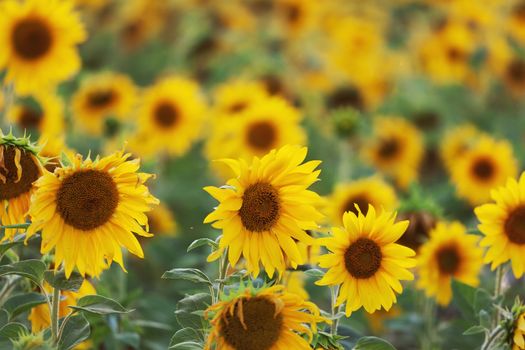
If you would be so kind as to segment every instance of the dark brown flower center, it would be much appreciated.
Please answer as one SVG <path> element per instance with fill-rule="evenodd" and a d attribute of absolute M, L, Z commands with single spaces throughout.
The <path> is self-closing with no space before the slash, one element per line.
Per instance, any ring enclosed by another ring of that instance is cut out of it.
<path fill-rule="evenodd" d="M 51 48 L 53 40 L 50 28 L 41 20 L 37 18 L 26 18 L 15 24 L 12 34 L 12 42 L 14 50 L 18 56 L 26 60 L 35 60 L 45 55 Z"/>
<path fill-rule="evenodd" d="M 423 111 L 416 113 L 414 116 L 414 121 L 415 125 L 421 129 L 426 131 L 436 129 L 439 125 L 440 121 L 440 117 L 436 112 L 430 111 Z"/>
<path fill-rule="evenodd" d="M 493 162 L 490 159 L 486 158 L 480 158 L 473 163 L 472 168 L 472 172 L 474 176 L 483 181 L 485 181 L 489 180 L 493 177 L 495 170 Z"/>
<path fill-rule="evenodd" d="M 274 144 L 276 140 L 277 134 L 275 128 L 271 123 L 263 121 L 259 121 L 261 122 L 256 122 L 250 125 L 248 128 L 246 136 L 248 144 L 254 148 L 261 151 L 268 151 Z"/>
<path fill-rule="evenodd" d="M 462 50 L 456 47 L 450 47 L 447 51 L 447 55 L 448 57 L 451 62 L 457 62 L 455 63 L 463 62 L 465 61 L 467 57 L 466 53 Z"/>
<path fill-rule="evenodd" d="M 328 95 L 327 104 L 330 109 L 334 109 L 344 107 L 350 107 L 354 108 L 358 110 L 363 110 L 365 105 L 363 97 L 360 91 L 356 88 L 352 86 L 348 86 L 340 88 L 335 91 L 329 96 Z"/>
<path fill-rule="evenodd" d="M 373 240 L 366 238 L 360 238 L 350 245 L 344 254 L 345 266 L 347 270 L 354 278 L 361 279 L 365 279 L 374 275 L 379 269 L 381 265 L 382 257 L 381 248 Z"/>
<path fill-rule="evenodd" d="M 157 105 L 154 111 L 154 118 L 158 125 L 164 128 L 169 128 L 175 125 L 179 118 L 180 114 L 178 109 L 173 103 L 167 102 L 162 102 Z"/>
<path fill-rule="evenodd" d="M 238 101 L 230 106 L 228 110 L 229 110 L 230 113 L 235 114 L 236 114 L 245 110 L 247 107 L 248 106 L 246 102 L 242 101 Z"/>
<path fill-rule="evenodd" d="M 506 71 L 508 79 L 512 82 L 515 83 L 519 84 L 521 83 L 525 83 L 525 62 L 521 60 L 517 59 L 511 61 L 507 67 L 507 71 Z"/>
<path fill-rule="evenodd" d="M 280 200 L 278 192 L 272 185 L 265 183 L 257 183 L 252 185 L 251 185 L 245 190 L 241 207 L 239 213 L 243 226 L 247 229 L 254 232 L 261 232 L 270 230 L 275 224 L 279 218 L 280 214 Z"/>
<path fill-rule="evenodd" d="M 33 182 L 37 180 L 41 174 L 35 158 L 28 152 L 13 146 L 0 146 L 0 200 L 15 198 L 22 194 L 29 192 L 32 187 Z M 17 151 L 20 152 L 20 166 L 22 170 L 20 178 L 18 176 L 18 170 L 15 161 Z"/>
<path fill-rule="evenodd" d="M 103 225 L 110 220 L 118 205 L 119 201 L 119 194 L 117 187 L 112 178 L 108 173 L 96 170 L 82 170 L 74 173 L 63 180 L 56 197 L 57 210 L 60 215 L 67 224 L 81 230 L 91 230 Z"/>
<path fill-rule="evenodd" d="M 401 236 L 397 242 L 414 250 L 416 250 L 428 239 L 430 232 L 436 225 L 436 218 L 431 214 L 424 212 L 410 212 L 406 213 L 403 213 L 398 216 L 398 220 L 409 220 L 409 225 L 405 233 Z"/>
<path fill-rule="evenodd" d="M 449 274 L 451 275 L 457 272 L 460 266 L 461 262 L 461 258 L 457 249 L 455 245 L 449 245 L 451 246 L 446 246 L 439 249 L 436 253 L 436 258 L 439 270 L 443 274 Z"/>
<path fill-rule="evenodd" d="M 43 113 L 32 108 L 28 107 L 23 107 L 20 114 L 19 118 L 18 123 L 20 127 L 27 130 L 38 129 L 42 121 L 43 117 Z"/>
<path fill-rule="evenodd" d="M 397 156 L 398 153 L 400 149 L 400 146 L 398 140 L 394 138 L 392 138 L 388 139 L 382 140 L 379 146 L 378 153 L 379 157 L 386 160 L 389 160 Z"/>
<path fill-rule="evenodd" d="M 348 212 L 346 211 L 353 212 L 356 216 L 358 215 L 358 211 L 355 206 L 356 203 L 363 214 L 364 215 L 366 215 L 368 211 L 368 205 L 370 204 L 370 200 L 363 194 L 358 194 L 357 196 L 348 199 L 344 206 L 344 212 Z"/>
<path fill-rule="evenodd" d="M 116 98 L 116 94 L 111 90 L 102 90 L 100 91 L 95 91 L 90 93 L 87 98 L 88 105 L 93 108 L 97 109 L 101 109 L 106 107 L 110 105 Z"/>
<path fill-rule="evenodd" d="M 263 297 L 256 297 L 248 299 L 243 298 L 236 303 L 232 314 L 227 310 L 223 310 L 224 316 L 220 321 L 220 335 L 229 346 L 236 350 L 269 350 L 279 339 L 283 325 L 283 317 L 281 313 L 276 313 L 276 308 L 274 303 Z"/>
<path fill-rule="evenodd" d="M 522 1 L 517 4 L 516 4 L 512 10 L 512 13 L 514 17 L 521 21 L 524 21 L 525 23 L 525 1 Z"/>
<path fill-rule="evenodd" d="M 510 241 L 516 244 L 522 245 L 525 244 L 525 206 L 520 206 L 513 210 L 508 217 L 505 222 L 504 226 L 505 232 Z"/>
<path fill-rule="evenodd" d="M 289 23 L 295 23 L 300 19 L 301 15 L 301 9 L 296 5 L 288 5 L 284 7 L 284 11 L 286 18 Z"/>

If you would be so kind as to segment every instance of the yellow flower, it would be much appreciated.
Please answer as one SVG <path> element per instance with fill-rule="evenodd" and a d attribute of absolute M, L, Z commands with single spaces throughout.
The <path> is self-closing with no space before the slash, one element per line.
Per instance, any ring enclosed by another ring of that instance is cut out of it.
<path fill-rule="evenodd" d="M 96 291 L 93 285 L 86 279 L 85 279 L 77 292 L 69 291 L 63 291 L 61 294 L 61 300 L 59 304 L 59 317 L 62 318 L 68 315 L 72 310 L 68 307 L 76 305 L 77 300 L 87 295 L 95 295 Z M 33 333 L 39 332 L 49 327 L 51 323 L 50 316 L 50 312 L 48 304 L 41 304 L 31 309 L 31 313 L 29 314 L 28 318 L 31 323 L 31 328 Z M 45 288 L 47 293 L 52 293 L 52 287 L 45 282 L 43 287 Z"/>
<path fill-rule="evenodd" d="M 441 158 L 442 158 L 446 166 L 447 170 L 451 171 L 451 170 L 458 160 L 461 159 L 465 152 L 471 148 L 479 139 L 479 137 L 484 134 L 473 126 L 469 124 L 458 126 L 448 131 L 445 135 L 440 147 Z"/>
<path fill-rule="evenodd" d="M 177 226 L 172 211 L 166 205 L 160 204 L 147 213 L 149 227 L 151 232 L 155 234 L 175 235 L 177 232 Z"/>
<path fill-rule="evenodd" d="M 136 100 L 136 89 L 134 84 L 130 78 L 122 74 L 110 72 L 106 72 L 93 75 L 83 80 L 79 89 L 73 96 L 72 101 L 73 118 L 81 124 L 89 133 L 100 136 L 105 129 L 108 117 L 114 117 L 120 120 L 124 120 L 130 116 Z"/>
<path fill-rule="evenodd" d="M 275 3 L 275 8 L 277 16 L 287 34 L 294 37 L 301 34 L 304 34 L 307 30 L 311 29 L 315 26 L 319 8 L 318 3 L 314 1 L 302 0 L 277 0 Z"/>
<path fill-rule="evenodd" d="M 205 350 L 217 349 L 226 350 L 248 349 L 253 350 L 276 350 L 286 348 L 296 350 L 311 350 L 309 343 L 317 331 L 316 324 L 323 320 L 319 315 L 319 310 L 315 304 L 305 301 L 297 295 L 285 292 L 283 286 L 273 286 L 257 291 L 245 290 L 229 300 L 219 302 L 211 306 L 207 311 L 216 313 L 211 321 L 213 327 L 205 346 Z M 308 340 L 301 336 L 306 335 Z"/>
<path fill-rule="evenodd" d="M 520 314 L 516 321 L 513 337 L 513 345 L 512 350 L 524 350 L 525 348 L 525 313 L 521 313 L 523 314 Z"/>
<path fill-rule="evenodd" d="M 120 22 L 119 38 L 124 47 L 128 50 L 134 50 L 140 47 L 147 41 L 159 33 L 165 23 L 165 16 L 169 11 L 167 3 L 162 1 L 136 0 L 130 0 L 125 2 L 122 8 Z"/>
<path fill-rule="evenodd" d="M 373 207 L 369 206 L 366 216 L 359 212 L 357 216 L 352 212 L 346 212 L 343 217 L 344 228 L 340 227 L 332 228 L 333 233 L 331 237 L 319 239 L 319 243 L 325 246 L 331 253 L 319 257 L 319 266 L 328 269 L 323 278 L 315 283 L 321 285 L 340 286 L 336 305 L 340 305 L 346 302 L 345 312 L 347 316 L 363 306 L 368 313 L 372 313 L 383 308 L 388 311 L 397 300 L 394 291 L 398 293 L 402 292 L 401 280 L 411 280 L 415 277 L 408 269 L 414 266 L 416 262 L 414 258 L 415 252 L 411 249 L 395 243 L 402 235 L 408 227 L 408 221 L 395 222 L 395 213 L 382 211 L 379 215 Z"/>
<path fill-rule="evenodd" d="M 476 287 L 479 283 L 478 275 L 483 265 L 482 257 L 484 252 L 478 247 L 478 236 L 467 234 L 466 229 L 461 223 L 457 222 L 448 223 L 440 221 L 430 234 L 430 240 L 421 246 L 418 257 L 418 270 L 419 278 L 417 283 L 417 287 L 423 289 L 428 297 L 436 297 L 439 304 L 445 306 L 449 304 L 452 297 L 452 293 L 451 282 L 452 278 L 471 286 Z"/>
<path fill-rule="evenodd" d="M 506 86 L 515 97 L 522 97 L 525 92 L 525 60 L 515 53 L 512 47 L 505 38 L 494 34 L 489 42 L 488 47 L 488 63 L 489 67 L 499 79 L 501 79 Z"/>
<path fill-rule="evenodd" d="M 523 43 L 525 40 L 525 1 L 517 1 L 512 8 L 510 12 L 510 16 L 509 17 L 506 24 L 510 33 L 512 37 Z"/>
<path fill-rule="evenodd" d="M 269 276 L 273 276 L 276 269 L 281 274 L 286 268 L 286 261 L 294 268 L 305 262 L 297 246 L 297 241 L 309 245 L 315 241 L 304 230 L 317 228 L 317 221 L 323 217 L 314 207 L 320 196 L 306 188 L 318 180 L 320 170 L 315 170 L 321 161 L 310 161 L 303 164 L 308 149 L 295 146 L 286 146 L 278 150 L 273 150 L 262 158 L 255 157 L 250 165 L 242 160 L 223 160 L 234 172 L 237 177 L 227 181 L 228 187 L 205 187 L 206 191 L 221 203 L 205 218 L 204 223 L 214 222 L 213 226 L 223 231 L 218 250 L 208 257 L 208 261 L 216 260 L 227 247 L 230 265 L 235 266 L 241 256 L 245 257 L 247 270 L 255 276 L 259 275 L 259 263 L 261 262 Z"/>
<path fill-rule="evenodd" d="M 286 287 L 286 291 L 290 293 L 295 294 L 305 300 L 309 300 L 309 295 L 307 291 L 304 286 L 305 282 L 304 278 L 305 276 L 303 271 L 286 271 L 283 279 L 284 283 L 283 283 Z"/>
<path fill-rule="evenodd" d="M 79 70 L 81 63 L 76 46 L 86 39 L 86 33 L 80 21 L 78 13 L 74 11 L 74 3 L 70 1 L 48 0 L 50 1 L 32 0 L 18 1 L 8 0 L 0 3 L 0 58 L 0 70 L 7 69 L 5 80 L 8 83 L 13 82 L 17 93 L 22 95 L 51 88 L 58 83 L 69 78 Z"/>
<path fill-rule="evenodd" d="M 161 80 L 147 90 L 144 94 L 139 110 L 139 129 L 135 140 L 129 146 L 144 156 L 149 157 L 159 152 L 165 151 L 172 155 L 181 155 L 187 152 L 193 143 L 199 138 L 206 113 L 206 106 L 199 90 L 199 86 L 194 81 L 179 77 L 169 77 Z"/>
<path fill-rule="evenodd" d="M 477 143 L 468 150 L 463 155 L 453 166 L 451 176 L 456 188 L 458 196 L 467 200 L 473 205 L 481 204 L 489 200 L 490 196 L 490 190 L 496 187 L 503 185 L 509 177 L 515 177 L 517 172 L 517 162 L 514 157 L 511 145 L 506 141 L 497 141 L 487 136 L 482 136 Z"/>
<path fill-rule="evenodd" d="M 525 270 L 525 225 L 525 173 L 522 173 L 518 182 L 514 179 L 508 179 L 506 186 L 493 190 L 491 194 L 494 203 L 488 203 L 475 208 L 475 214 L 480 222 L 479 229 L 485 236 L 479 244 L 484 247 L 488 247 L 484 260 L 485 263 L 490 263 L 493 270 L 498 266 L 510 260 L 514 274 L 518 279 L 522 276 Z"/>
<path fill-rule="evenodd" d="M 45 173 L 34 185 L 36 189 L 29 212 L 32 223 L 27 232 L 29 238 L 40 230 L 42 238 L 41 251 L 44 255 L 55 248 L 55 269 L 63 264 L 67 278 L 76 266 L 82 275 L 88 274 L 96 277 L 114 261 L 123 266 L 121 245 L 133 254 L 143 258 L 143 251 L 134 234 L 146 237 L 151 236 L 142 226 L 147 226 L 147 217 L 145 213 L 150 210 L 150 205 L 159 203 L 149 192 L 145 183 L 152 175 L 137 172 L 140 166 L 139 159 L 127 160 L 131 156 L 120 151 L 108 157 L 82 160 L 80 155 L 74 158 L 71 165 L 56 169 L 54 173 Z"/>
<path fill-rule="evenodd" d="M 395 319 L 401 315 L 401 308 L 394 306 L 388 311 L 380 310 L 375 312 L 372 314 L 367 314 L 368 325 L 372 332 L 372 334 L 378 335 L 383 333 L 385 330 L 385 326 L 389 320 Z"/>
<path fill-rule="evenodd" d="M 20 99 L 10 108 L 7 114 L 7 118 L 9 122 L 30 133 L 36 131 L 40 133 L 44 133 L 56 135 L 61 134 L 64 130 L 64 108 L 62 100 L 54 93 L 44 93 L 40 92 L 35 94 L 28 98 Z"/>
<path fill-rule="evenodd" d="M 214 92 L 214 102 L 213 111 L 219 123 L 231 118 L 239 116 L 248 108 L 260 101 L 265 100 L 268 96 L 263 84 L 256 82 L 241 80 L 233 80 L 219 86 Z"/>
<path fill-rule="evenodd" d="M 363 153 L 364 158 L 371 164 L 384 173 L 394 177 L 399 186 L 406 188 L 412 181 L 417 180 L 419 167 L 421 162 L 424 150 L 424 146 L 423 139 L 419 131 L 409 122 L 404 119 L 396 117 L 382 117 L 374 120 L 374 134 L 370 142 L 364 146 Z"/>
<path fill-rule="evenodd" d="M 54 172 L 55 168 L 60 167 L 60 159 L 63 153 L 70 158 L 74 157 L 76 153 L 66 145 L 65 140 L 65 135 L 59 135 L 51 134 L 43 133 L 38 140 L 38 144 L 41 148 L 39 154 L 46 159 L 44 166 L 49 172 Z"/>
<path fill-rule="evenodd" d="M 336 225 L 343 225 L 342 218 L 345 212 L 350 211 L 357 215 L 358 213 L 355 204 L 357 204 L 362 212 L 366 215 L 369 204 L 377 208 L 382 208 L 388 211 L 395 210 L 397 205 L 397 197 L 395 191 L 391 186 L 378 176 L 374 176 L 349 182 L 337 184 L 328 202 L 329 206 L 328 210 L 330 214 L 331 222 Z"/>
<path fill-rule="evenodd" d="M 8 225 L 25 223 L 30 204 L 30 199 L 35 190 L 33 184 L 42 174 L 44 170 L 38 155 L 38 149 L 26 139 L 17 138 L 10 134 L 4 136 L 0 129 L 0 221 L 2 225 Z M 17 229 L 6 229 L 4 236 L 0 241 L 11 240 L 18 231 Z"/>

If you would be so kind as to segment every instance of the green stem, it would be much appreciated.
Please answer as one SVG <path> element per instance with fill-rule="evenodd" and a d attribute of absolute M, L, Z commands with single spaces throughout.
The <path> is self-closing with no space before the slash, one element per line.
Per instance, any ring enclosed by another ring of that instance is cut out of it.
<path fill-rule="evenodd" d="M 495 281 L 494 295 L 493 297 L 495 302 L 501 295 L 502 293 L 502 285 L 504 274 L 504 269 L 503 265 L 501 265 L 497 267 Z M 493 317 L 492 327 L 495 328 L 497 327 L 500 321 L 500 312 L 498 308 L 495 308 L 495 311 Z"/>
<path fill-rule="evenodd" d="M 215 302 L 218 302 L 220 298 L 220 294 L 221 294 L 224 288 L 224 279 L 226 278 L 228 266 L 228 260 L 227 255 L 228 251 L 226 249 L 220 260 L 219 273 L 219 281 L 215 298 L 216 298 Z"/>
<path fill-rule="evenodd" d="M 348 181 L 351 177 L 352 159 L 352 147 L 351 143 L 347 140 L 340 140 L 339 143 L 339 164 L 337 176 L 337 180 L 340 182 Z"/>
<path fill-rule="evenodd" d="M 429 298 L 425 297 L 423 306 L 424 326 L 425 327 L 421 347 L 424 350 L 429 350 L 433 349 L 434 341 L 435 337 L 434 336 L 434 322 L 435 318 L 436 306 L 434 299 Z"/>
<path fill-rule="evenodd" d="M 495 329 L 493 329 L 491 333 L 487 336 L 481 348 L 481 350 L 490 350 L 492 345 L 496 339 L 497 340 L 500 337 L 504 330 L 503 327 L 502 327 L 498 325 Z"/>
<path fill-rule="evenodd" d="M 51 327 L 52 339 L 54 344 L 57 344 L 59 339 L 58 337 L 59 321 L 59 316 L 60 294 L 60 289 L 58 288 L 54 288 L 53 291 L 52 303 L 51 312 Z"/>
<path fill-rule="evenodd" d="M 339 286 L 332 286 L 331 288 L 330 286 L 331 298 L 331 315 L 332 321 L 330 333 L 332 335 L 337 335 L 338 324 L 339 322 L 339 318 L 335 318 L 339 312 L 340 308 L 336 306 L 336 303 L 339 292 Z"/>
<path fill-rule="evenodd" d="M 3 110 L 4 111 L 0 110 L 0 114 L 2 117 L 0 120 L 0 127 L 1 127 L 7 123 L 7 115 L 13 103 L 15 98 L 14 87 L 12 83 L 3 86 L 3 90 L 4 102 Z"/>
<path fill-rule="evenodd" d="M 32 224 L 28 223 L 23 223 L 21 224 L 3 225 L 0 226 L 0 229 L 5 229 L 22 228 L 27 228 Z"/>

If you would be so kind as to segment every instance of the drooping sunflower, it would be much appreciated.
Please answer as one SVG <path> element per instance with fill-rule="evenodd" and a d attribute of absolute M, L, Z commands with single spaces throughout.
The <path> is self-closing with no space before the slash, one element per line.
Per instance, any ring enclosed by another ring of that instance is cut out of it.
<path fill-rule="evenodd" d="M 212 305 L 206 313 L 215 313 L 211 321 L 213 327 L 205 346 L 205 350 L 217 349 L 228 350 L 248 349 L 253 350 L 275 350 L 287 348 L 297 350 L 310 350 L 309 342 L 317 331 L 317 323 L 324 321 L 319 314 L 319 310 L 315 304 L 303 300 L 300 296 L 286 292 L 284 287 L 277 285 L 257 291 L 250 288 L 241 291 L 225 300 Z M 305 339 L 302 335 L 306 335 L 309 340 Z"/>
<path fill-rule="evenodd" d="M 23 131 L 30 133 L 36 131 L 41 134 L 42 133 L 57 135 L 64 131 L 64 108 L 62 100 L 55 93 L 44 93 L 40 92 L 26 98 L 20 99 L 9 110 L 7 116 L 8 121 Z"/>
<path fill-rule="evenodd" d="M 246 261 L 247 270 L 255 276 L 259 274 L 261 261 L 268 275 L 272 277 L 276 270 L 281 274 L 286 268 L 286 262 L 295 268 L 304 261 L 297 246 L 297 241 L 310 245 L 315 240 L 304 231 L 317 228 L 317 221 L 323 217 L 314 206 L 320 198 L 316 193 L 307 189 L 312 184 L 318 180 L 320 170 L 315 170 L 321 161 L 310 161 L 303 164 L 308 149 L 295 146 L 285 146 L 278 150 L 273 150 L 262 158 L 255 157 L 250 165 L 243 160 L 224 160 L 237 176 L 227 182 L 229 186 L 219 188 L 211 186 L 204 189 L 221 203 L 205 218 L 204 223 L 214 222 L 212 226 L 223 230 L 218 250 L 208 257 L 208 261 L 216 260 L 227 248 L 230 265 L 235 266 L 242 255 Z"/>
<path fill-rule="evenodd" d="M 479 137 L 484 134 L 471 124 L 467 124 L 465 125 L 461 125 L 447 131 L 440 146 L 440 151 L 441 157 L 445 164 L 448 171 L 450 171 L 458 160 L 462 158 L 463 154 L 473 146 L 479 139 Z"/>
<path fill-rule="evenodd" d="M 7 225 L 25 223 L 30 204 L 30 200 L 31 196 L 35 190 L 33 183 L 43 174 L 44 170 L 42 165 L 43 161 L 39 155 L 39 149 L 26 138 L 16 138 L 11 134 L 5 135 L 0 131 L 0 224 Z M 17 229 L 6 229 L 4 235 L 0 241 L 12 239 L 17 232 Z"/>
<path fill-rule="evenodd" d="M 143 257 L 143 251 L 134 234 L 146 237 L 152 236 L 147 231 L 148 223 L 146 213 L 152 204 L 157 204 L 158 200 L 150 194 L 145 182 L 153 175 L 137 172 L 140 166 L 140 159 L 128 160 L 130 155 L 120 151 L 110 156 L 93 160 L 89 158 L 84 160 L 79 154 L 72 160 L 72 164 L 55 169 L 54 173 L 46 173 L 35 183 L 36 191 L 32 198 L 32 204 L 29 211 L 32 223 L 27 232 L 29 238 L 40 230 L 42 238 L 41 251 L 44 255 L 54 248 L 55 256 L 55 269 L 62 265 L 68 278 L 75 267 L 83 275 L 87 274 L 96 277 L 114 261 L 123 267 L 121 245 L 137 256 Z"/>
<path fill-rule="evenodd" d="M 419 167 L 424 153 L 424 145 L 422 136 L 415 126 L 403 118 L 393 117 L 382 117 L 374 120 L 374 135 L 370 143 L 364 146 L 363 155 L 366 161 L 384 173 L 393 177 L 401 188 L 405 188 L 413 181 L 417 179 Z"/>
<path fill-rule="evenodd" d="M 514 179 L 508 179 L 506 186 L 493 190 L 491 196 L 494 202 L 481 205 L 474 210 L 477 217 L 480 222 L 479 229 L 485 236 L 479 244 L 484 247 L 488 247 L 484 260 L 485 263 L 490 263 L 493 270 L 500 265 L 510 260 L 514 274 L 518 279 L 522 276 L 525 270 L 525 256 L 524 258 L 525 247 L 525 173 L 522 173 L 518 181 Z"/>
<path fill-rule="evenodd" d="M 0 55 L 0 71 L 6 68 L 7 72 L 5 82 L 13 82 L 17 93 L 23 95 L 41 90 L 45 90 L 70 77 L 79 70 L 81 63 L 76 46 L 86 39 L 86 33 L 80 20 L 78 13 L 74 11 L 74 3 L 70 1 L 49 0 L 44 2 L 39 0 L 29 0 L 19 1 L 10 0 L 0 3 Z"/>
<path fill-rule="evenodd" d="M 418 262 L 418 278 L 417 287 L 423 289 L 428 297 L 436 297 L 439 304 L 445 306 L 449 304 L 452 297 L 452 289 L 451 284 L 452 278 L 466 284 L 475 287 L 479 284 L 479 274 L 483 265 L 483 251 L 478 245 L 478 236 L 467 234 L 466 229 L 461 223 L 457 222 L 448 223 L 446 222 L 439 222 L 430 234 L 430 240 L 421 246 L 417 260 Z"/>
<path fill-rule="evenodd" d="M 145 142 L 138 141 L 129 145 L 144 156 L 151 156 L 157 152 L 165 151 L 171 155 L 181 155 L 188 151 L 191 146 L 200 136 L 207 108 L 196 82 L 185 78 L 177 77 L 169 77 L 161 80 L 145 92 L 138 112 L 139 118 L 139 127 L 136 138 Z"/>
<path fill-rule="evenodd" d="M 333 236 L 319 239 L 319 243 L 327 247 L 330 253 L 319 257 L 319 266 L 328 269 L 322 279 L 315 283 L 319 285 L 340 285 L 336 305 L 340 305 L 346 302 L 345 312 L 347 316 L 362 307 L 370 314 L 382 308 L 388 311 L 397 300 L 394 292 L 401 293 L 403 288 L 399 280 L 411 280 L 415 277 L 408 269 L 416 265 L 415 252 L 411 249 L 395 243 L 402 235 L 408 227 L 408 221 L 402 221 L 395 223 L 395 213 L 383 211 L 377 215 L 375 209 L 370 204 L 366 216 L 359 211 L 357 215 L 352 212 L 346 212 L 343 217 L 344 227 L 336 227 L 332 229 Z"/>
<path fill-rule="evenodd" d="M 135 103 L 137 95 L 136 88 L 132 80 L 127 76 L 123 74 L 110 72 L 105 72 L 90 76 L 83 80 L 79 89 L 74 95 L 72 99 L 72 103 L 73 119 L 83 126 L 83 128 L 90 133 L 98 136 L 102 134 L 107 126 L 107 121 L 111 117 L 121 120 L 129 118 Z"/>
<path fill-rule="evenodd" d="M 461 159 L 457 160 L 452 169 L 451 176 L 459 197 L 464 198 L 472 205 L 478 205 L 490 200 L 490 189 L 503 185 L 509 177 L 515 177 L 517 173 L 517 162 L 513 154 L 512 146 L 507 141 L 501 140 L 495 140 L 488 136 L 482 136 L 474 146 L 464 153 Z"/>
<path fill-rule="evenodd" d="M 388 211 L 392 211 L 396 209 L 397 203 L 397 197 L 395 191 L 391 186 L 378 176 L 374 176 L 357 180 L 351 182 L 338 184 L 335 188 L 328 202 L 330 203 L 328 210 L 330 214 L 331 222 L 336 225 L 343 225 L 342 218 L 345 212 L 350 211 L 357 215 L 358 213 L 355 205 L 356 203 L 366 216 L 369 204 L 377 208 L 383 208 Z"/>

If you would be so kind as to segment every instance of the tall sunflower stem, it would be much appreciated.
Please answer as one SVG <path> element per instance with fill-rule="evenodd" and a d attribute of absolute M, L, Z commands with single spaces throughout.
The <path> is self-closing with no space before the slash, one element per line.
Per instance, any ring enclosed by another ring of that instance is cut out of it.
<path fill-rule="evenodd" d="M 339 292 L 339 286 L 332 286 L 330 287 L 331 297 L 331 316 L 332 322 L 330 332 L 331 335 L 337 335 L 338 324 L 339 322 L 339 318 L 337 317 L 340 310 L 340 309 L 341 308 L 336 306 L 337 299 Z"/>
<path fill-rule="evenodd" d="M 492 330 L 489 334 L 487 334 L 486 338 L 483 344 L 480 349 L 481 350 L 489 350 L 492 348 L 492 344 L 498 339 L 499 339 L 505 329 L 502 326 L 498 325 L 497 327 Z"/>
<path fill-rule="evenodd" d="M 227 251 L 225 251 L 225 253 L 221 256 L 220 260 L 219 269 L 219 279 L 216 296 L 215 297 L 215 302 L 219 302 L 220 296 L 223 291 L 224 287 L 224 280 L 226 277 L 228 268 L 228 264 Z"/>
<path fill-rule="evenodd" d="M 59 336 L 58 332 L 59 328 L 59 316 L 60 294 L 60 289 L 58 288 L 54 288 L 53 290 L 53 294 L 51 302 L 51 329 L 52 339 L 54 344 L 57 344 L 59 340 Z"/>
<path fill-rule="evenodd" d="M 422 340 L 421 349 L 424 350 L 432 350 L 434 345 L 435 336 L 434 331 L 434 324 L 436 309 L 436 304 L 434 299 L 426 297 L 424 301 L 423 307 L 424 325 L 424 335 Z"/>
<path fill-rule="evenodd" d="M 340 182 L 347 181 L 351 178 L 352 158 L 353 151 L 352 144 L 347 140 L 340 140 L 339 143 L 339 154 L 340 160 L 337 175 L 337 180 Z"/>
<path fill-rule="evenodd" d="M 496 270 L 494 293 L 493 299 L 497 302 L 497 300 L 502 294 L 502 288 L 503 278 L 505 274 L 505 270 L 503 265 L 500 265 Z M 497 308 L 495 308 L 492 324 L 492 328 L 496 328 L 498 325 L 500 321 L 500 310 Z"/>

